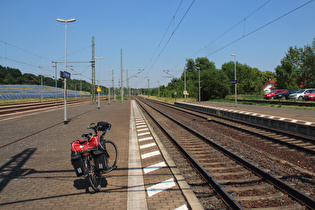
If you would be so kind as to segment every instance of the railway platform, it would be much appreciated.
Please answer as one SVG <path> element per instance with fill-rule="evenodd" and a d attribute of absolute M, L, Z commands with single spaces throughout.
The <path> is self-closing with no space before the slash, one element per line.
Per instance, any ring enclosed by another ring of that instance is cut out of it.
<path fill-rule="evenodd" d="M 63 108 L 56 108 L 3 117 L 0 120 L 0 209 L 80 209 L 84 208 L 103 209 L 202 209 L 201 205 L 181 175 L 158 139 L 150 129 L 134 101 L 126 101 L 122 103 L 117 101 L 110 104 L 102 103 L 100 110 L 95 103 L 76 104 L 68 107 L 68 117 L 70 121 L 66 126 L 63 122 Z M 118 150 L 117 169 L 103 176 L 101 191 L 95 194 L 91 188 L 87 189 L 87 181 L 82 177 L 76 177 L 70 161 L 70 142 L 80 138 L 83 133 L 90 132 L 86 128 L 90 122 L 106 121 L 112 123 L 112 128 L 104 137 L 116 143 Z"/>
<path fill-rule="evenodd" d="M 311 136 L 315 136 L 315 112 L 310 110 L 303 110 L 273 107 L 259 106 L 251 105 L 237 104 L 237 106 L 233 103 L 211 102 L 192 102 L 188 103 L 184 102 L 177 102 L 178 105 L 192 108 L 230 117 L 243 120 L 250 122 L 267 126 L 279 129 L 284 130 L 300 133 Z"/>

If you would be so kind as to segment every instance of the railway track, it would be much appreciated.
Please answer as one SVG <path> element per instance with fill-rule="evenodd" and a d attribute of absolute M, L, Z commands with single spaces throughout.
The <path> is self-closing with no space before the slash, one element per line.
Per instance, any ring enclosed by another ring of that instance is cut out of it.
<path fill-rule="evenodd" d="M 198 111 L 197 113 L 195 110 L 188 108 L 180 108 L 182 107 L 160 102 L 155 102 L 165 106 L 183 112 L 187 113 L 202 119 L 220 124 L 244 132 L 249 133 L 256 136 L 272 142 L 276 144 L 280 147 L 285 146 L 289 148 L 294 149 L 301 152 L 304 152 L 312 156 L 315 156 L 315 137 L 307 136 L 287 131 L 285 131 L 251 123 L 244 121 L 223 116 L 216 115 L 208 112 Z"/>
<path fill-rule="evenodd" d="M 265 208 L 273 207 L 297 209 L 310 208 L 314 208 L 315 202 L 313 198 L 303 193 L 275 176 L 260 168 L 215 142 L 200 133 L 207 132 L 205 131 L 191 129 L 192 125 L 187 125 L 187 119 L 182 119 L 180 123 L 175 117 L 178 113 L 173 110 L 167 112 L 165 106 L 163 111 L 159 110 L 161 105 L 152 104 L 153 102 L 149 100 L 144 100 L 146 103 L 138 101 L 146 111 L 164 131 L 172 141 L 166 141 L 167 147 L 184 175 L 196 194 L 203 204 L 206 209 L 213 209 L 229 207 L 233 209 L 252 208 Z M 185 158 L 178 158 L 185 155 Z M 178 149 L 175 149 L 174 144 Z M 210 189 L 209 184 L 212 186 Z"/>
<path fill-rule="evenodd" d="M 0 106 L 0 116 L 5 114 L 16 113 L 26 111 L 39 109 L 53 107 L 63 106 L 65 102 L 61 101 L 51 101 L 53 102 L 35 103 L 30 103 L 18 104 L 4 105 Z M 92 100 L 89 98 L 85 98 L 83 99 L 77 99 L 69 100 L 68 99 L 67 104 L 72 104 L 84 102 Z"/>

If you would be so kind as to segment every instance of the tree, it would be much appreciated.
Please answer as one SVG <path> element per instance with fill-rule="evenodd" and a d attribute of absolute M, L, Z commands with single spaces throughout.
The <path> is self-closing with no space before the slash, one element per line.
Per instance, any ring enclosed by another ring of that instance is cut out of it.
<path fill-rule="evenodd" d="M 276 66 L 276 72 L 277 86 L 282 88 L 293 89 L 297 89 L 300 87 L 315 87 L 315 38 L 312 44 L 312 46 L 308 45 L 304 46 L 304 48 L 290 47 L 285 57 L 281 61 L 281 65 Z"/>
<path fill-rule="evenodd" d="M 228 82 L 228 78 L 223 72 L 216 69 L 214 62 L 210 62 L 207 57 L 199 57 L 194 60 L 188 58 L 186 66 L 187 71 L 186 75 L 187 85 L 187 89 L 189 93 L 192 97 L 198 98 L 199 92 L 199 70 L 200 72 L 200 84 L 201 100 L 207 100 L 217 98 L 224 98 L 229 92 Z M 182 74 L 182 79 L 184 76 Z"/>

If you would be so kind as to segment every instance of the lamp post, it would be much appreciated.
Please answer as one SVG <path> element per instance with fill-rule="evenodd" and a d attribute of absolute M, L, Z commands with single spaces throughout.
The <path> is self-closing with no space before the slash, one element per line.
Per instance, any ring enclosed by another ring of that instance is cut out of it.
<path fill-rule="evenodd" d="M 76 20 L 74 18 L 66 20 L 58 18 L 57 19 L 58 22 L 62 22 L 65 23 L 65 63 L 64 61 L 65 65 L 65 72 L 67 69 L 67 23 L 70 22 L 75 22 Z M 67 116 L 67 91 L 66 82 L 66 78 L 64 78 L 64 124 L 66 124 L 68 123 Z"/>
<path fill-rule="evenodd" d="M 98 92 L 98 109 L 100 109 L 100 91 L 99 91 Z M 99 78 L 100 80 L 100 68 L 99 70 L 100 66 L 99 61 L 98 63 L 98 68 Z M 98 62 L 99 60 L 105 58 L 103 57 L 95 57 L 95 59 L 98 59 Z M 98 90 L 99 90 L 99 85 L 98 83 Z"/>
<path fill-rule="evenodd" d="M 200 87 L 200 67 L 196 67 L 198 70 L 199 84 L 199 89 L 198 87 L 199 91 L 199 104 L 201 100 Z"/>
<path fill-rule="evenodd" d="M 235 75 L 234 79 L 235 87 L 235 107 L 237 107 L 237 87 L 236 72 L 236 54 L 231 54 L 231 56 L 234 56 L 234 67 L 235 65 L 234 71 Z"/>
<path fill-rule="evenodd" d="M 113 91 L 114 103 L 116 100 L 115 92 L 114 81 L 114 70 L 112 69 L 107 69 L 107 71 L 112 71 L 112 87 Z M 109 95 L 109 99 L 108 103 L 110 104 L 110 92 Z M 110 91 L 110 88 L 109 89 Z"/>

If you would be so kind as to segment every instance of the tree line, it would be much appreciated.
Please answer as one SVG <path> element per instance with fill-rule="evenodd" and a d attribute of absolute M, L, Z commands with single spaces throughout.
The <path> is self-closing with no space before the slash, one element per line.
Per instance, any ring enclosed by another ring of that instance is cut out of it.
<path fill-rule="evenodd" d="M 0 84 L 9 85 L 16 85 L 20 84 L 27 85 L 41 85 L 55 87 L 56 84 L 54 79 L 50 77 L 46 77 L 41 75 L 35 75 L 30 73 L 26 73 L 22 74 L 20 70 L 15 68 L 5 67 L 4 67 L 0 65 Z M 91 92 L 91 84 L 83 80 L 71 79 L 67 79 L 67 88 L 71 90 L 73 90 Z M 61 80 L 57 80 L 57 87 L 59 88 L 63 88 L 63 81 Z"/>
<path fill-rule="evenodd" d="M 290 47 L 284 58 L 281 60 L 281 64 L 275 68 L 275 72 L 267 71 L 261 71 L 257 68 L 253 68 L 247 65 L 236 62 L 236 71 L 238 84 L 237 89 L 238 94 L 253 94 L 260 95 L 265 94 L 261 87 L 270 79 L 276 78 L 276 87 L 292 90 L 296 90 L 302 88 L 315 88 L 315 40 L 314 38 L 312 45 L 306 45 L 304 48 Z M 201 100 L 206 100 L 218 98 L 225 98 L 228 94 L 233 94 L 235 90 L 235 85 L 231 83 L 234 79 L 235 63 L 231 61 L 223 64 L 221 69 L 217 69 L 214 62 L 209 61 L 207 57 L 200 57 L 195 59 L 187 59 L 185 67 L 186 69 L 186 89 L 190 97 L 198 98 L 199 92 L 199 72 L 200 74 L 200 90 Z M 158 91 L 160 91 L 160 97 L 184 97 L 184 85 L 185 77 L 183 72 L 180 78 L 173 78 L 167 86 L 162 86 L 158 89 L 149 90 L 150 95 L 158 96 Z"/>
<path fill-rule="evenodd" d="M 267 71 L 261 71 L 257 68 L 253 68 L 247 65 L 236 62 L 236 71 L 238 84 L 237 89 L 238 94 L 263 94 L 262 86 L 270 79 L 276 78 L 276 87 L 288 89 L 315 88 L 315 38 L 311 45 L 304 46 L 304 48 L 290 47 L 284 58 L 281 60 L 281 64 L 275 68 L 275 72 Z M 234 79 L 235 63 L 232 61 L 222 64 L 221 69 L 217 69 L 214 62 L 205 57 L 201 57 L 194 59 L 187 59 L 185 64 L 186 74 L 186 89 L 189 97 L 198 98 L 199 92 L 199 73 L 200 75 L 200 90 L 201 100 L 206 100 L 218 98 L 225 98 L 228 94 L 233 94 L 235 90 L 235 85 L 231 83 Z M 0 84 L 18 84 L 41 85 L 41 76 L 28 73 L 22 74 L 20 70 L 8 67 L 4 67 L 0 65 Z M 165 97 L 184 97 L 185 76 L 184 71 L 179 78 L 173 78 L 165 87 L 164 85 L 158 88 L 148 89 L 139 89 L 134 92 L 150 95 Z M 91 84 L 83 80 L 67 79 L 67 88 L 71 90 L 79 90 L 86 91 L 91 93 Z M 55 79 L 48 77 L 43 77 L 43 85 L 55 87 Z M 62 88 L 64 83 L 58 80 L 57 87 Z M 108 94 L 107 87 L 102 87 L 102 93 Z M 120 91 L 116 91 L 116 95 L 120 95 Z M 124 93 L 128 93 L 127 87 L 125 89 Z"/>

